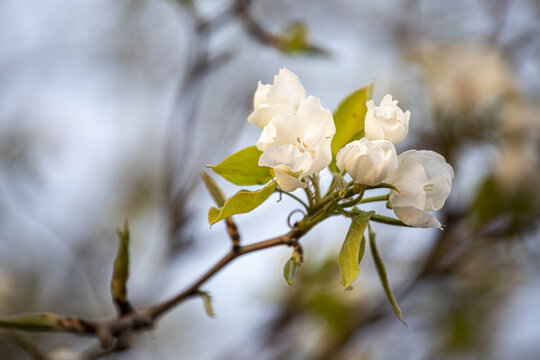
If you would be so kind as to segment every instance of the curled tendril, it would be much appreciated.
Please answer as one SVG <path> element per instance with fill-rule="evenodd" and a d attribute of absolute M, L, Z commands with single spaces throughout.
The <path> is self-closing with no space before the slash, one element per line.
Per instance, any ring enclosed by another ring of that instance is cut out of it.
<path fill-rule="evenodd" d="M 295 227 L 294 226 L 294 224 L 291 224 L 291 219 L 293 214 L 297 213 L 301 213 L 304 216 L 308 215 L 305 213 L 303 209 L 298 208 L 298 209 L 293 210 L 288 216 L 287 221 L 288 226 L 291 228 Z"/>

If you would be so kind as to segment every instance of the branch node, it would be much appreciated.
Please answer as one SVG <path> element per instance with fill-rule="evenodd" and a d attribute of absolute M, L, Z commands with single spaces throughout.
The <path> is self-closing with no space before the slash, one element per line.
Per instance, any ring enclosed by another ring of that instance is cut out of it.
<path fill-rule="evenodd" d="M 108 350 L 112 349 L 114 339 L 109 327 L 104 325 L 100 326 L 96 329 L 96 335 L 97 337 L 100 342 L 101 346 L 104 350 Z"/>

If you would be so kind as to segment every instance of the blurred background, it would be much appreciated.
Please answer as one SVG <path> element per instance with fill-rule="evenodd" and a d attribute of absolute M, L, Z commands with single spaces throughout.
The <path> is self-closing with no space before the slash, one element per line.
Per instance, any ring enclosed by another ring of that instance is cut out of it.
<path fill-rule="evenodd" d="M 115 229 L 128 217 L 132 230 L 130 294 L 135 306 L 150 305 L 173 294 L 211 266 L 231 246 L 222 223 L 209 230 L 205 215 L 212 201 L 201 185 L 198 172 L 234 151 L 255 143 L 260 130 L 245 121 L 252 108 L 252 97 L 258 80 L 269 83 L 282 65 L 297 73 L 308 93 L 321 98 L 323 106 L 333 109 L 351 92 L 375 80 L 375 102 L 389 92 L 412 114 L 408 139 L 398 145 L 398 153 L 411 148 L 433 150 L 443 154 L 456 171 L 452 195 L 437 216 L 446 227 L 444 231 L 374 226 L 391 282 L 409 327 L 405 328 L 390 311 L 370 258 L 366 255 L 353 291 L 342 292 L 336 258 L 348 227 L 347 219 L 331 219 L 303 238 L 305 263 L 290 288 L 282 278 L 282 268 L 292 249 L 276 248 L 242 257 L 203 286 L 213 296 L 216 319 L 206 317 L 200 298 L 187 301 L 162 319 L 155 330 L 137 336 L 130 351 L 109 355 L 109 359 L 502 359 L 532 360 L 540 358 L 540 127 L 540 1 L 536 0 L 269 1 L 165 0 L 1 0 L 0 5 L 0 315 L 45 311 L 90 318 L 114 315 L 108 289 L 116 245 Z M 33 348 L 35 359 L 69 359 L 96 346 L 94 339 L 55 334 L 0 332 L 1 359 L 29 359 Z M 287 215 L 297 207 L 288 198 L 276 204 L 277 196 L 251 213 L 235 217 L 244 244 L 287 232 Z M 239 190 L 218 178 L 228 196 Z"/>

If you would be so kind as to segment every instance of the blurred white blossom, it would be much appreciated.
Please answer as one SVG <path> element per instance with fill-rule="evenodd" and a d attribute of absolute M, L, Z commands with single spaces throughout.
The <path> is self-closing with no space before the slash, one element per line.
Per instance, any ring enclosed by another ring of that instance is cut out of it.
<path fill-rule="evenodd" d="M 410 111 L 403 112 L 401 108 L 397 106 L 398 102 L 397 100 L 393 100 L 391 95 L 387 94 L 382 100 L 379 106 L 375 106 L 373 100 L 366 101 L 367 109 L 365 120 L 365 136 L 371 140 L 387 140 L 395 144 L 401 141 L 407 136 L 410 116 Z"/>
<path fill-rule="evenodd" d="M 361 139 L 351 142 L 337 152 L 336 163 L 339 169 L 350 174 L 354 182 L 373 186 L 381 183 L 393 171 L 397 168 L 398 163 L 398 159 L 394 145 L 390 141 L 384 140 L 375 140 L 371 141 L 365 137 Z"/>
<path fill-rule="evenodd" d="M 460 45 L 430 46 L 424 46 L 419 49 L 418 54 L 424 75 L 436 106 L 451 113 L 466 113 L 470 111 L 495 105 L 504 97 L 513 94 L 516 88 L 514 76 L 508 63 L 501 52 L 488 45 Z"/>
<path fill-rule="evenodd" d="M 394 190 L 390 191 L 389 203 L 397 216 L 407 225 L 418 227 L 441 227 L 441 223 L 428 211 L 438 210 L 442 208 L 451 191 L 454 172 L 452 168 L 441 155 L 435 152 L 426 150 L 410 150 L 400 154 L 398 161 L 398 168 L 388 177 L 386 181 L 398 187 L 405 195 L 401 195 Z"/>
<path fill-rule="evenodd" d="M 254 111 L 248 117 L 247 121 L 256 125 L 262 130 L 277 113 L 283 113 L 294 114 L 298 109 L 302 100 L 306 98 L 306 93 L 297 76 L 286 68 L 281 68 L 278 73 L 274 77 L 272 85 L 268 84 L 263 84 L 259 81 L 258 86 L 255 92 L 253 101 Z"/>
<path fill-rule="evenodd" d="M 66 346 L 59 346 L 55 347 L 46 354 L 46 359 L 55 360 L 82 360 L 83 358 L 78 352 L 71 348 Z"/>
<path fill-rule="evenodd" d="M 497 179 L 505 188 L 508 192 L 513 193 L 518 191 L 527 192 L 536 198 L 540 197 L 537 188 L 540 181 L 540 121 L 538 121 L 538 115 L 540 112 L 540 106 L 525 101 L 515 100 L 506 105 L 503 111 L 500 112 L 499 127 L 501 135 L 498 144 L 499 159 L 495 164 L 494 173 Z"/>

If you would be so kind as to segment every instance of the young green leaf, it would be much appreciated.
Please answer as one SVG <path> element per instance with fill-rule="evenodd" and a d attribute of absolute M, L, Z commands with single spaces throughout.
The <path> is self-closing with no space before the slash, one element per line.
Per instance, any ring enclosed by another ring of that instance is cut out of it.
<path fill-rule="evenodd" d="M 293 251 L 290 259 L 285 263 L 283 271 L 284 278 L 288 285 L 292 287 L 292 281 L 295 275 L 303 262 L 303 256 L 302 249 L 299 244 Z"/>
<path fill-rule="evenodd" d="M 382 285 L 385 293 L 395 313 L 401 322 L 407 327 L 407 323 L 404 321 L 401 309 L 400 309 L 390 286 L 386 270 L 381 256 L 377 248 L 375 237 L 375 233 L 369 229 L 369 238 L 370 248 L 374 263 Z"/>
<path fill-rule="evenodd" d="M 347 97 L 339 106 L 333 116 L 336 128 L 336 132 L 332 140 L 331 146 L 332 154 L 334 159 L 338 151 L 349 142 L 359 139 L 364 136 L 364 122 L 367 109 L 366 102 L 372 98 L 374 83 L 362 88 L 357 90 Z M 338 171 L 334 161 L 330 165 L 331 171 Z"/>
<path fill-rule="evenodd" d="M 215 317 L 215 313 L 213 309 L 211 296 L 207 292 L 199 290 L 198 293 L 202 298 L 204 303 L 205 312 L 206 312 L 208 316 L 213 317 Z"/>
<path fill-rule="evenodd" d="M 291 54 L 302 53 L 317 56 L 329 56 L 329 53 L 324 49 L 310 43 L 309 40 L 309 29 L 306 23 L 299 21 L 293 21 L 287 25 L 280 34 L 275 37 L 276 47 L 282 52 Z"/>
<path fill-rule="evenodd" d="M 125 221 L 123 229 L 118 229 L 117 233 L 119 240 L 119 245 L 117 255 L 114 262 L 113 273 L 111 283 L 111 292 L 115 306 L 119 314 L 124 314 L 129 313 L 132 309 L 127 299 L 127 292 L 126 283 L 129 276 L 129 247 L 130 235 L 128 223 Z"/>
<path fill-rule="evenodd" d="M 212 177 L 205 172 L 201 170 L 201 177 L 208 191 L 215 202 L 219 207 L 223 206 L 226 200 L 226 198 L 222 190 L 221 189 Z"/>
<path fill-rule="evenodd" d="M 212 169 L 215 172 L 230 182 L 239 185 L 260 185 L 265 184 L 274 177 L 270 167 L 262 167 L 257 164 L 262 153 L 256 146 L 250 146 L 230 155 L 217 165 L 213 166 L 208 165 L 207 167 Z"/>
<path fill-rule="evenodd" d="M 285 264 L 283 270 L 283 275 L 285 280 L 289 286 L 292 286 L 292 281 L 294 277 L 300 266 L 300 264 L 298 264 L 293 260 L 295 259 L 290 258 Z"/>
<path fill-rule="evenodd" d="M 221 208 L 211 207 L 208 213 L 208 220 L 210 225 L 211 225 L 232 215 L 249 212 L 263 203 L 276 189 L 277 185 L 277 181 L 273 181 L 261 189 L 253 192 L 245 190 L 241 190 L 227 200 Z"/>
<path fill-rule="evenodd" d="M 298 21 L 293 21 L 284 29 L 280 37 L 280 47 L 286 52 L 291 52 L 304 50 L 308 45 L 309 28 L 306 23 Z"/>
<path fill-rule="evenodd" d="M 360 212 L 354 216 L 339 255 L 339 264 L 341 276 L 341 283 L 346 290 L 358 276 L 359 272 L 359 265 L 364 253 L 365 245 L 364 232 L 369 222 L 370 217 L 375 213 L 373 212 Z"/>
<path fill-rule="evenodd" d="M 0 317 L 0 327 L 7 328 L 13 328 L 21 330 L 38 331 L 49 331 L 62 330 L 63 328 L 60 323 L 60 319 L 55 315 L 45 313 L 41 314 L 30 314 L 22 315 L 15 317 Z"/>

